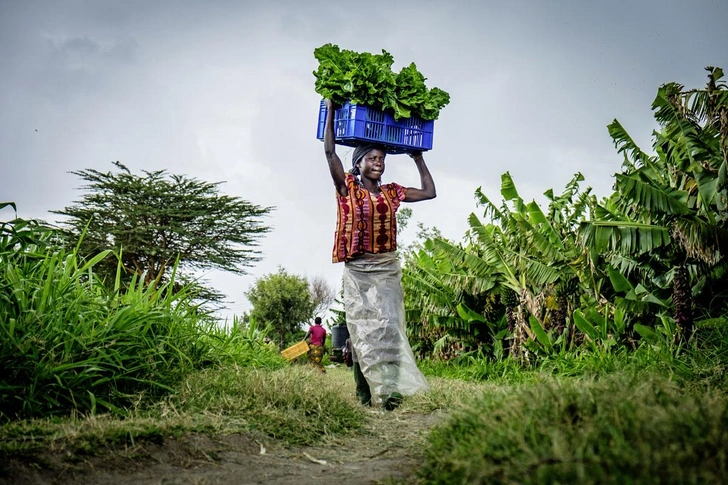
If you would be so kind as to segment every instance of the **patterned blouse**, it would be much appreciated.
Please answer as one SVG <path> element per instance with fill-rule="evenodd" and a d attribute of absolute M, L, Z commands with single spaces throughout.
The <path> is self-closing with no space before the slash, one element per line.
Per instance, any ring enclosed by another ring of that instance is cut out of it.
<path fill-rule="evenodd" d="M 406 195 L 406 188 L 395 183 L 384 184 L 380 186 L 380 193 L 375 195 L 360 185 L 356 177 L 348 173 L 345 182 L 349 193 L 346 197 L 336 193 L 338 203 L 336 232 L 332 259 L 334 263 L 348 261 L 364 253 L 372 253 L 376 254 L 394 251 L 397 249 L 396 241 L 397 231 L 395 214 Z"/>

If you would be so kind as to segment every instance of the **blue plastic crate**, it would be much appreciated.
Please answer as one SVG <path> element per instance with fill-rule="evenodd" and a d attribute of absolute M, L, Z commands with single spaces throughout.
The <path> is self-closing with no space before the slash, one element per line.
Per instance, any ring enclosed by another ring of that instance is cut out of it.
<path fill-rule="evenodd" d="M 432 149 L 434 126 L 434 121 L 423 120 L 416 116 L 396 121 L 393 115 L 386 111 L 380 111 L 364 105 L 351 104 L 347 101 L 342 107 L 336 110 L 334 117 L 334 123 L 335 139 L 337 144 L 355 147 L 363 142 L 377 143 L 385 146 L 388 153 L 402 153 L 414 151 L 426 151 Z M 327 109 L 322 99 L 320 106 L 317 139 L 323 140 Z"/>

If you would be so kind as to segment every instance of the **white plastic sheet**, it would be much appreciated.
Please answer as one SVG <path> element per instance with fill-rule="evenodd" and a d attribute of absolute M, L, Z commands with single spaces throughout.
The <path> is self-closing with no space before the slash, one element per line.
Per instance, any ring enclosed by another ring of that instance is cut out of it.
<path fill-rule="evenodd" d="M 429 387 L 425 378 L 417 366 L 405 332 L 405 319 L 400 264 L 394 252 L 379 254 L 367 254 L 345 263 L 343 278 L 344 299 L 347 323 L 354 352 L 354 358 L 358 362 L 371 390 L 373 404 L 379 404 L 383 398 L 395 391 L 405 395 L 412 395 Z"/>

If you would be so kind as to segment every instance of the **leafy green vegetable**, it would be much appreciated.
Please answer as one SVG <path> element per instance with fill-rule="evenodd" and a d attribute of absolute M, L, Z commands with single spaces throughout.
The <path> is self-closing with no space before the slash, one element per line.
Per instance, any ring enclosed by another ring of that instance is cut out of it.
<path fill-rule="evenodd" d="M 347 100 L 353 103 L 362 104 L 383 110 L 391 109 L 394 113 L 395 119 L 408 118 L 415 115 L 427 120 L 434 120 L 438 118 L 440 110 L 449 103 L 450 97 L 448 93 L 438 88 L 427 89 L 425 79 L 413 62 L 396 74 L 391 69 L 394 60 L 391 54 L 382 49 L 382 54 L 360 53 L 349 50 L 341 50 L 337 45 L 326 44 L 314 50 L 314 56 L 319 62 L 319 67 L 313 73 L 316 78 L 315 89 L 318 94 L 338 104 L 342 104 Z"/>

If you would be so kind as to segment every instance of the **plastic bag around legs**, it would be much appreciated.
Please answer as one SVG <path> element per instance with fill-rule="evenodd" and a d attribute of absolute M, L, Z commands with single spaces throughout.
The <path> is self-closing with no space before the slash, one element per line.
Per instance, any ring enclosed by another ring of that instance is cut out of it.
<path fill-rule="evenodd" d="M 373 404 L 379 404 L 384 397 L 394 392 L 404 395 L 411 395 L 429 388 L 426 379 L 417 366 L 405 332 L 405 319 L 400 265 L 395 253 L 368 254 L 346 263 L 343 276 L 344 300 L 348 328 L 356 360 L 370 386 Z"/>

